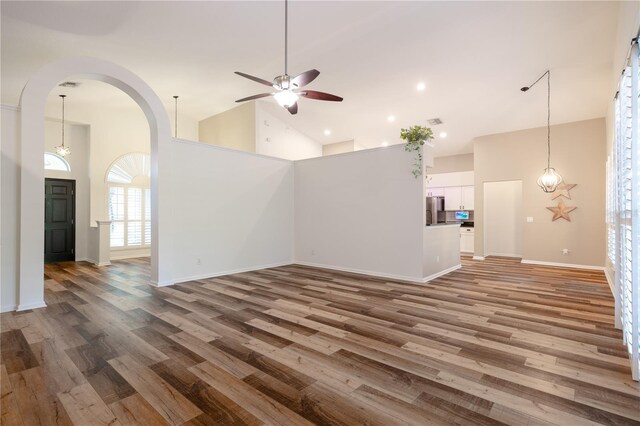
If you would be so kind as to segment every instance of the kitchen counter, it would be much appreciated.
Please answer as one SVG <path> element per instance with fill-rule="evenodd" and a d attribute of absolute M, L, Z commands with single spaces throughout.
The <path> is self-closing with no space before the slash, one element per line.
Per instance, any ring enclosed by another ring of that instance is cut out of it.
<path fill-rule="evenodd" d="M 437 224 L 431 225 L 426 225 L 425 227 L 426 229 L 433 228 L 453 227 L 460 227 L 460 224 L 458 223 L 453 224 L 449 223 L 441 223 Z"/>

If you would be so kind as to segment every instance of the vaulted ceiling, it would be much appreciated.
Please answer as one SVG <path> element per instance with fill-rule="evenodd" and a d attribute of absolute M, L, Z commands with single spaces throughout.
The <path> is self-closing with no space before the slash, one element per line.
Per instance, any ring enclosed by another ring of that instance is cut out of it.
<path fill-rule="evenodd" d="M 619 3 L 613 2 L 369 2 L 294 1 L 289 5 L 289 70 L 292 75 L 315 67 L 322 73 L 308 88 L 343 95 L 343 104 L 302 100 L 297 117 L 277 108 L 280 117 L 322 144 L 353 139 L 368 147 L 399 142 L 399 129 L 437 117 L 445 122 L 433 129 L 448 134 L 447 138 L 437 140 L 436 155 L 472 152 L 471 139 L 476 136 L 545 125 L 546 119 L 546 96 L 544 84 L 525 94 L 519 91 L 549 68 L 552 72 L 552 123 L 559 123 L 605 116 L 611 96 L 612 57 Z M 147 2 L 1 2 L 2 66 L 2 102 L 16 105 L 27 78 L 47 63 L 65 56 L 93 56 L 113 61 L 133 71 L 150 84 L 172 112 L 172 95 L 179 94 L 181 113 L 199 120 L 236 106 L 235 99 L 262 92 L 263 86 L 232 74 L 238 70 L 270 80 L 283 72 L 284 2 L 203 2 L 199 1 Z M 121 97 L 100 95 L 100 84 L 94 93 L 86 89 L 76 102 L 122 102 Z M 425 90 L 417 91 L 416 84 L 425 83 Z"/>

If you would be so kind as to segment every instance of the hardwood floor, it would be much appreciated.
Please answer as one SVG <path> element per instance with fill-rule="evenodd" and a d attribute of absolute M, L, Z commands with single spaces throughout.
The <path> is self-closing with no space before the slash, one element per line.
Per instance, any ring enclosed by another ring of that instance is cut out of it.
<path fill-rule="evenodd" d="M 301 266 L 287 266 L 158 288 L 149 286 L 149 265 L 143 258 L 116 262 L 110 267 L 97 268 L 85 263 L 50 264 L 45 267 L 46 309 L 1 315 L 1 343 L 2 425 L 25 424 L 127 425 L 282 424 L 510 424 L 519 425 L 640 424 L 640 385 L 632 380 L 621 333 L 613 327 L 613 301 L 602 272 L 524 265 L 506 257 L 475 261 L 465 257 L 463 268 L 422 286 Z"/>

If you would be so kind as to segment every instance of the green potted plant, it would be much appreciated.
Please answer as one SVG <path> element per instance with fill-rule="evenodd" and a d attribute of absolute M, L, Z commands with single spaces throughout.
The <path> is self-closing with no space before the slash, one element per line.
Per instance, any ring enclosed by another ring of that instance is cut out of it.
<path fill-rule="evenodd" d="M 420 125 L 416 125 L 406 129 L 401 129 L 400 137 L 405 141 L 405 151 L 410 152 L 415 152 L 416 154 L 414 166 L 412 173 L 415 178 L 423 174 L 423 165 L 422 146 L 428 141 L 433 139 L 433 133 L 431 129 Z"/>

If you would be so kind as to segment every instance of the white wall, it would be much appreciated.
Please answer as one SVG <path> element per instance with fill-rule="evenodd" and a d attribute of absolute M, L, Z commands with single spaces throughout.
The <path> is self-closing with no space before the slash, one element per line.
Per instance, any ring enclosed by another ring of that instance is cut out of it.
<path fill-rule="evenodd" d="M 297 160 L 318 157 L 322 156 L 323 152 L 322 145 L 291 127 L 262 108 L 259 103 L 256 103 L 256 153 L 269 156 L 291 160 Z"/>
<path fill-rule="evenodd" d="M 107 220 L 107 185 L 105 181 L 106 173 L 111 164 L 121 156 L 131 152 L 150 153 L 150 134 L 148 122 L 142 111 L 132 99 L 130 106 L 122 108 L 111 108 L 103 107 L 98 103 L 89 107 L 75 105 L 69 99 L 66 105 L 67 117 L 75 122 L 86 124 L 90 126 L 90 189 L 91 193 L 90 208 L 90 225 L 95 227 L 95 220 Z M 48 107 L 46 113 L 48 117 L 56 117 L 60 113 L 54 108 Z"/>
<path fill-rule="evenodd" d="M 293 164 L 289 161 L 247 153 L 195 142 L 175 141 L 172 145 L 172 168 L 173 220 L 171 246 L 171 274 L 175 282 L 293 263 L 293 191 L 294 185 Z"/>
<path fill-rule="evenodd" d="M 439 226 L 430 226 L 424 227 L 423 250 L 423 280 L 429 280 L 441 275 L 444 271 L 448 272 L 455 269 L 460 268 L 460 225 L 441 225 Z"/>
<path fill-rule="evenodd" d="M 19 260 L 18 234 L 19 226 L 19 190 L 18 185 L 20 173 L 19 166 L 18 132 L 19 112 L 13 107 L 3 105 L 0 110 L 1 118 L 1 135 L 0 144 L 1 162 L 0 169 L 1 177 L 0 208 L 1 212 L 0 217 L 0 304 L 2 312 L 14 310 L 17 305 L 18 287 L 17 289 Z"/>
<path fill-rule="evenodd" d="M 484 219 L 485 257 L 490 255 L 522 257 L 522 233 L 524 219 L 522 209 L 522 181 L 484 182 Z"/>
<path fill-rule="evenodd" d="M 89 171 L 90 131 L 89 126 L 66 123 L 65 128 L 65 145 L 71 147 L 71 153 L 65 158 L 70 165 L 71 171 L 67 172 L 49 170 L 45 170 L 45 178 L 71 179 L 76 181 L 75 194 L 75 257 L 77 261 L 89 259 L 88 248 L 89 216 L 90 204 L 90 182 Z M 45 151 L 55 153 L 55 147 L 61 144 L 61 122 L 57 120 L 45 119 Z"/>
<path fill-rule="evenodd" d="M 473 153 L 468 154 L 463 154 L 439 157 L 435 158 L 433 167 L 429 170 L 429 174 L 449 173 L 456 172 L 473 171 L 474 166 Z"/>
<path fill-rule="evenodd" d="M 438 173 L 432 174 L 429 169 L 429 181 L 426 186 L 429 188 L 456 186 L 463 186 L 474 185 L 474 172 L 472 171 Z"/>
<path fill-rule="evenodd" d="M 256 102 L 247 102 L 207 118 L 200 121 L 198 125 L 199 131 L 199 141 L 205 143 L 252 153 L 256 152 Z M 183 139 L 190 139 L 183 136 L 178 135 Z"/>
<path fill-rule="evenodd" d="M 332 155 L 350 152 L 356 151 L 355 144 L 354 140 L 347 140 L 349 141 L 338 142 L 336 143 L 326 144 L 322 146 L 322 156 Z"/>
<path fill-rule="evenodd" d="M 404 146 L 397 145 L 391 147 L 367 150 L 299 161 L 295 163 L 295 262 L 417 281 L 421 281 L 423 277 L 423 216 L 424 212 L 423 179 L 412 177 L 413 155 L 404 151 Z"/>

